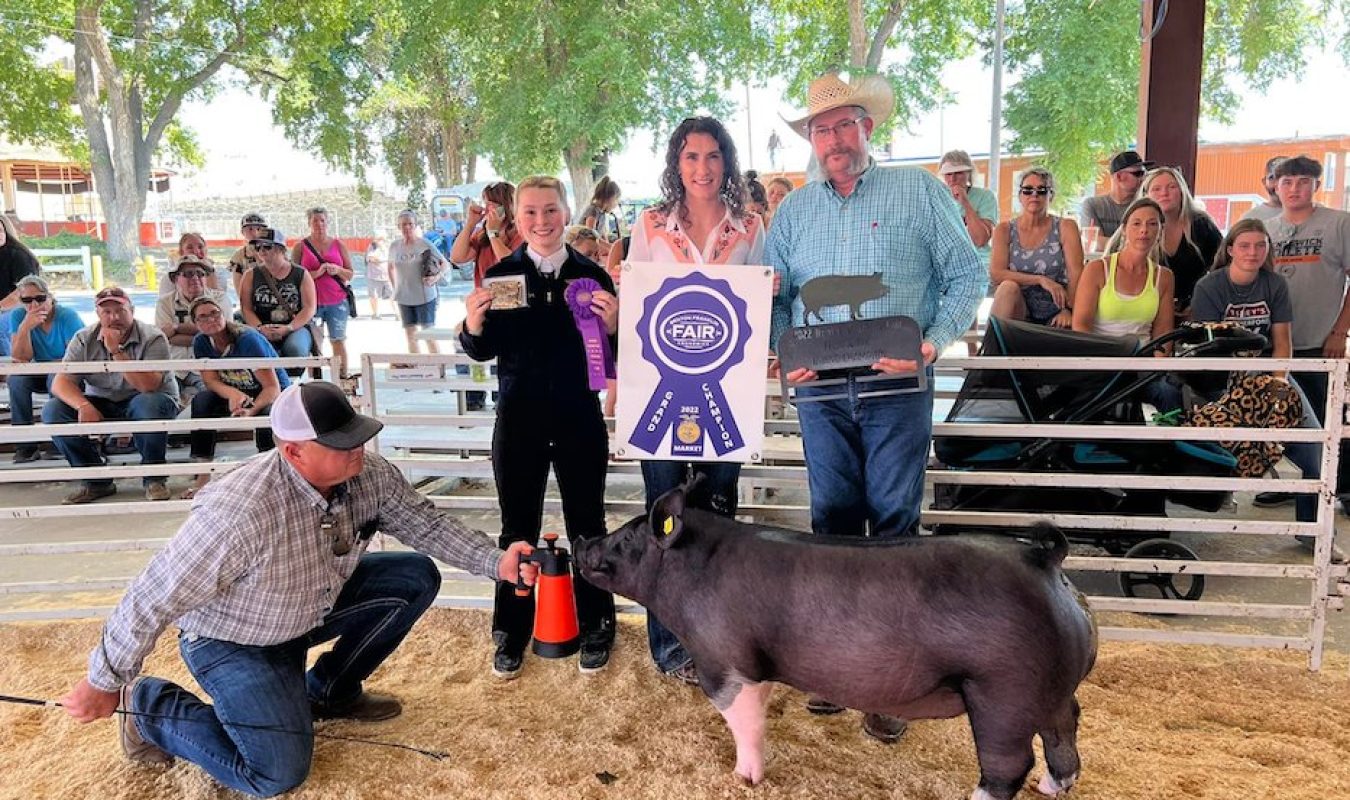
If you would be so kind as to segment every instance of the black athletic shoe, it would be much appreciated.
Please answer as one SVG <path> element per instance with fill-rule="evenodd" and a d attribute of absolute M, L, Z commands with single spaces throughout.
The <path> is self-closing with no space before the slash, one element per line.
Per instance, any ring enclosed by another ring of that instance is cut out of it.
<path fill-rule="evenodd" d="M 1268 508 L 1281 506 L 1293 502 L 1295 498 L 1294 493 L 1282 492 L 1264 492 L 1256 494 L 1253 500 L 1253 506 L 1263 508 Z"/>
<path fill-rule="evenodd" d="M 501 680 L 510 680 L 516 678 L 522 668 L 523 660 L 523 648 L 517 648 L 509 646 L 506 641 L 506 633 L 497 630 L 493 635 L 496 647 L 492 665 L 492 674 Z"/>
<path fill-rule="evenodd" d="M 605 669 L 608 664 L 613 644 L 612 635 L 607 630 L 583 636 L 578 663 L 579 671 L 583 674 L 592 674 Z"/>

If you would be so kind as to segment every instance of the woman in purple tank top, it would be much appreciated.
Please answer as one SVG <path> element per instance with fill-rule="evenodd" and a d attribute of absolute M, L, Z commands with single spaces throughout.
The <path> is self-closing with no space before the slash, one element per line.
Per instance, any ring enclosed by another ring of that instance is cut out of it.
<path fill-rule="evenodd" d="M 317 299 L 317 308 L 314 318 L 323 321 L 332 345 L 332 352 L 339 362 L 340 376 L 348 377 L 345 341 L 348 315 L 344 285 L 352 280 L 353 274 L 350 256 L 344 244 L 338 239 L 328 235 L 329 220 L 325 207 L 315 207 L 306 211 L 310 235 L 295 245 L 292 254 L 292 261 L 301 265 L 313 277 Z"/>

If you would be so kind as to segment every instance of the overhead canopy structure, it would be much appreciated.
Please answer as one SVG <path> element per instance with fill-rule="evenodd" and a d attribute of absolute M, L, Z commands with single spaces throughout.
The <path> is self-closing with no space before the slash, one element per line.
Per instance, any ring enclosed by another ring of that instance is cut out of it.
<path fill-rule="evenodd" d="M 90 166 L 70 160 L 54 149 L 16 145 L 0 140 L 0 186 L 3 190 L 5 211 L 16 209 L 17 193 L 29 193 L 41 196 L 65 197 L 93 193 L 94 181 Z M 160 168 L 153 168 L 148 187 L 151 192 L 163 193 L 169 190 L 172 171 Z"/>

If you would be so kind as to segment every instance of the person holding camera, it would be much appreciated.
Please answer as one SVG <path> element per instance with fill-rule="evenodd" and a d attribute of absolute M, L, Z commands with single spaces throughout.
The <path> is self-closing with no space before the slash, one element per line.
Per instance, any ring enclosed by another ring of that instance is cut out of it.
<path fill-rule="evenodd" d="M 397 224 L 401 237 L 390 244 L 389 252 L 389 277 L 407 341 L 408 353 L 419 353 L 417 330 L 434 327 L 439 297 L 437 286 L 441 276 L 450 266 L 437 250 L 422 236 L 417 215 L 411 209 L 399 213 Z M 426 340 L 427 353 L 439 353 L 438 343 L 434 340 Z"/>

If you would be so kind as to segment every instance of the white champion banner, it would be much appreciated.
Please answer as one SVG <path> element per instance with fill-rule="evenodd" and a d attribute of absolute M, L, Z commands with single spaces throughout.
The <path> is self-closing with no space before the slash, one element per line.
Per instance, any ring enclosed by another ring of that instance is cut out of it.
<path fill-rule="evenodd" d="M 768 267 L 631 262 L 622 267 L 617 377 L 616 455 L 627 459 L 756 462 L 761 461 L 773 270 Z"/>

